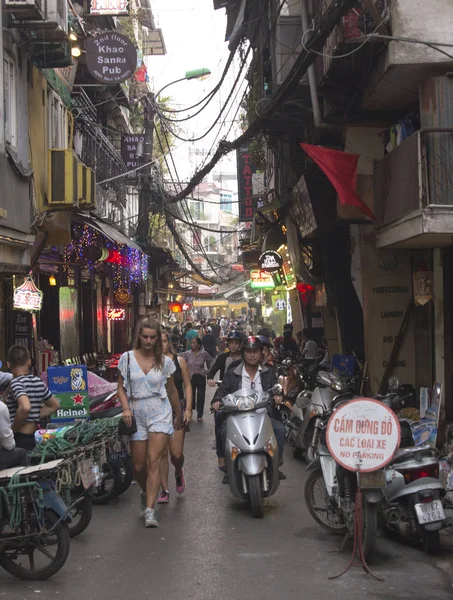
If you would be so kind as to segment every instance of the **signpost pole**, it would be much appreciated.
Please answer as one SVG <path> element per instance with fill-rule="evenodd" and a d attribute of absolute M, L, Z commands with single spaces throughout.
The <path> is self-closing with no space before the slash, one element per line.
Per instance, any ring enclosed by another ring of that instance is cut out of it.
<path fill-rule="evenodd" d="M 348 572 L 351 567 L 362 567 L 365 572 L 369 574 L 378 581 L 384 581 L 384 579 L 376 576 L 370 569 L 363 554 L 363 495 L 360 486 L 358 486 L 356 492 L 355 500 L 354 519 L 353 550 L 350 562 L 344 571 L 337 575 L 329 577 L 329 580 L 331 580 L 339 578 Z M 349 536 L 349 533 L 346 533 L 346 540 Z M 356 563 L 356 556 L 358 560 Z"/>
<path fill-rule="evenodd" d="M 143 179 L 139 197 L 139 212 L 136 236 L 138 241 L 141 245 L 146 246 L 149 233 L 149 219 L 150 189 L 149 180 L 151 176 L 148 172 L 147 177 Z M 153 106 L 154 98 L 154 94 L 150 93 L 147 98 L 147 101 L 145 106 L 144 121 L 145 140 L 144 141 L 144 157 L 145 163 L 151 162 L 153 158 L 154 123 L 155 111 Z"/>

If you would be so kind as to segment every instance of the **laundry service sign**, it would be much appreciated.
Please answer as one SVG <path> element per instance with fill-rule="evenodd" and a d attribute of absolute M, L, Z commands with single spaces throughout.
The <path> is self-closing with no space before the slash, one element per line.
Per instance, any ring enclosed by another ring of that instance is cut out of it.
<path fill-rule="evenodd" d="M 86 64 L 90 73 L 94 78 L 103 83 L 112 85 L 121 83 L 133 76 L 137 66 L 137 51 L 134 45 L 130 39 L 123 35 L 113 31 L 109 31 L 95 37 L 88 38 L 85 43 L 86 55 Z"/>

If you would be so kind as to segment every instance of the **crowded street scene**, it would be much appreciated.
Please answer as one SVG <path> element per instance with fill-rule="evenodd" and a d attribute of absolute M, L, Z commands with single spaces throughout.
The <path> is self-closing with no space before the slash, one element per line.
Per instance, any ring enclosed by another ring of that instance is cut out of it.
<path fill-rule="evenodd" d="M 0 12 L 3 77 L 0 89 L 0 599 L 29 600 L 35 597 L 95 600 L 124 597 L 211 600 L 299 598 L 399 600 L 451 599 L 453 595 L 453 88 L 453 5 L 447 0 L 3 0 Z"/>

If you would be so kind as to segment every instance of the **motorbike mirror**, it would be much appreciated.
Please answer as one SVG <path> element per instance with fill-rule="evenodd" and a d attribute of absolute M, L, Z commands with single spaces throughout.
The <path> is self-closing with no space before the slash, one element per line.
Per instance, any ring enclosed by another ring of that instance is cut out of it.
<path fill-rule="evenodd" d="M 282 394 L 283 390 L 282 386 L 278 383 L 272 387 L 271 391 L 273 395 L 278 395 Z"/>
<path fill-rule="evenodd" d="M 388 381 L 388 386 L 389 390 L 395 390 L 399 388 L 400 387 L 400 383 L 397 377 L 395 376 L 391 376 Z"/>

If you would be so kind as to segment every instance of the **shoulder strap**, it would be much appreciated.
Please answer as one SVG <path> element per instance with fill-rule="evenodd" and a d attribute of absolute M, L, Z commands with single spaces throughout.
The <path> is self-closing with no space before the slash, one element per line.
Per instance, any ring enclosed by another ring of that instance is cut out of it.
<path fill-rule="evenodd" d="M 132 351 L 128 351 L 127 354 L 128 359 L 127 362 L 127 374 L 129 386 L 129 390 L 130 400 L 133 400 L 132 387 L 132 383 L 130 371 L 130 352 Z"/>

